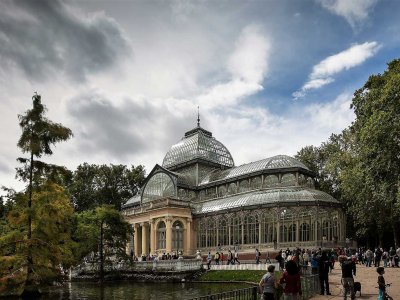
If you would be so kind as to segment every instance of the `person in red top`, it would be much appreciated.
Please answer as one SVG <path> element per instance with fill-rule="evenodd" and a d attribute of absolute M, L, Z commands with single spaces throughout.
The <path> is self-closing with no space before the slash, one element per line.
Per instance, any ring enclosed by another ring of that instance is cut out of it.
<path fill-rule="evenodd" d="M 294 261 L 290 260 L 286 263 L 286 270 L 283 274 L 279 282 L 281 284 L 285 283 L 286 284 L 284 290 L 284 300 L 298 300 L 302 294 L 301 287 L 300 274 L 297 265 Z"/>

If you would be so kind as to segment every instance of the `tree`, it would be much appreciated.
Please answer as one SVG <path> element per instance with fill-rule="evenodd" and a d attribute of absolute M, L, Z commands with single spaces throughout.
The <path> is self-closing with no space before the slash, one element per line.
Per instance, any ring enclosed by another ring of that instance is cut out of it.
<path fill-rule="evenodd" d="M 145 172 L 144 167 L 140 165 L 136 167 L 132 166 L 129 168 L 124 165 L 90 165 L 86 163 L 78 166 L 73 175 L 73 182 L 69 188 L 76 211 L 82 211 L 92 209 L 103 204 L 109 204 L 114 206 L 117 210 L 121 210 L 122 206 L 126 201 L 137 193 L 139 188 L 143 181 Z"/>
<path fill-rule="evenodd" d="M 100 271 L 99 278 L 102 283 L 104 279 L 104 266 L 106 262 L 120 258 L 127 258 L 125 250 L 129 237 L 133 232 L 130 224 L 124 220 L 123 216 L 115 209 L 113 205 L 102 205 L 94 209 L 81 212 L 77 215 L 78 223 L 75 238 L 78 243 L 77 254 L 81 259 L 90 254 L 93 253 L 100 266 Z"/>
<path fill-rule="evenodd" d="M 32 226 L 35 208 L 32 207 L 34 195 L 35 192 L 42 192 L 40 186 L 49 178 L 44 178 L 43 174 L 53 174 L 62 169 L 54 165 L 49 165 L 37 159 L 45 155 L 50 155 L 53 153 L 51 147 L 56 143 L 67 140 L 72 136 L 71 130 L 57 123 L 54 123 L 45 117 L 46 108 L 41 102 L 41 96 L 36 94 L 32 97 L 33 101 L 33 105 L 32 109 L 27 110 L 24 115 L 19 115 L 19 124 L 22 130 L 22 134 L 17 144 L 23 153 L 28 153 L 30 158 L 19 158 L 18 160 L 25 165 L 17 170 L 17 174 L 23 181 L 28 182 L 27 193 L 27 201 L 25 210 L 27 227 L 25 240 L 27 247 L 26 255 L 27 267 L 27 273 L 25 285 L 27 293 L 30 288 L 35 289 L 36 280 L 34 276 L 33 244 L 32 237 Z"/>
<path fill-rule="evenodd" d="M 5 292 L 19 294 L 26 288 L 26 280 L 29 264 L 27 257 L 29 256 L 33 262 L 30 284 L 50 284 L 61 278 L 60 265 L 67 267 L 71 265 L 73 261 L 72 251 L 73 245 L 70 232 L 70 225 L 73 214 L 73 209 L 63 187 L 48 181 L 35 190 L 32 196 L 32 205 L 30 210 L 27 209 L 28 194 L 24 192 L 16 193 L 13 197 L 15 204 L 8 214 L 7 219 L 7 228 L 0 238 L 0 279 L 0 293 Z M 31 238 L 27 239 L 29 226 L 28 221 L 29 215 L 31 219 Z M 27 287 L 32 289 L 32 285 Z M 15 290 L 10 291 L 10 287 Z"/>
<path fill-rule="evenodd" d="M 383 74 L 371 75 L 362 88 L 356 91 L 352 103 L 352 107 L 356 115 L 356 119 L 353 126 L 359 148 L 360 162 L 360 168 L 362 168 L 366 184 L 371 188 L 371 193 L 370 204 L 372 208 L 380 208 L 376 212 L 382 217 L 384 214 L 386 220 L 391 226 L 393 234 L 393 239 L 396 247 L 399 245 L 398 240 L 398 232 L 400 211 L 399 192 L 400 166 L 400 60 L 396 59 L 388 64 L 388 68 Z"/>

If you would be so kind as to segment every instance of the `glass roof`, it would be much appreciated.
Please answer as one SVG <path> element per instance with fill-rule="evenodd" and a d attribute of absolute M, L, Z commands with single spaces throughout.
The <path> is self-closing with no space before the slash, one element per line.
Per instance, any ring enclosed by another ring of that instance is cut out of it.
<path fill-rule="evenodd" d="M 280 205 L 288 203 L 307 202 L 313 202 L 338 203 L 340 202 L 325 192 L 307 188 L 297 187 L 299 188 L 291 188 L 271 189 L 230 196 L 209 201 L 208 201 L 194 205 L 193 213 L 198 214 L 212 212 L 256 205 L 271 204 L 277 205 L 279 203 Z"/>
<path fill-rule="evenodd" d="M 267 169 L 293 168 L 295 167 L 304 169 L 309 170 L 304 164 L 292 157 L 284 155 L 279 155 L 257 161 L 246 164 L 225 170 L 219 170 L 211 173 L 204 178 L 200 184 L 201 185 L 220 180 L 224 180 L 251 173 Z"/>
<path fill-rule="evenodd" d="M 141 196 L 139 192 L 138 194 L 129 199 L 123 206 L 123 208 L 127 208 L 131 206 L 139 205 L 141 201 Z"/>
<path fill-rule="evenodd" d="M 168 168 L 199 158 L 219 164 L 228 167 L 234 167 L 234 162 L 232 156 L 226 147 L 220 142 L 212 137 L 212 133 L 199 127 L 185 133 L 185 135 L 181 141 L 171 147 L 164 158 L 162 165 L 164 168 Z"/>

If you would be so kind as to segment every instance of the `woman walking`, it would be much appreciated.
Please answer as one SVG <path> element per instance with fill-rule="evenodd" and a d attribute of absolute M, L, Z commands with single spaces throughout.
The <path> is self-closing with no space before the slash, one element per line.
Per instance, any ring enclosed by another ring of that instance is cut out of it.
<path fill-rule="evenodd" d="M 284 290 L 284 300 L 299 300 L 302 294 L 300 277 L 299 270 L 296 263 L 293 261 L 289 260 L 286 264 L 286 270 L 281 278 L 279 283 L 282 284 L 286 283 Z"/>

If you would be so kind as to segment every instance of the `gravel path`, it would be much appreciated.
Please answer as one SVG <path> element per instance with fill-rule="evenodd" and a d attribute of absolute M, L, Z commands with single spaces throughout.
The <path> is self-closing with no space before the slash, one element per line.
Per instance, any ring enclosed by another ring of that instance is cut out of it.
<path fill-rule="evenodd" d="M 355 280 L 361 282 L 362 287 L 361 298 L 358 292 L 356 294 L 356 299 L 372 299 L 376 300 L 378 294 L 377 283 L 377 279 L 378 275 L 375 267 L 367 267 L 357 264 L 357 270 Z M 336 268 L 329 274 L 330 291 L 333 294 L 329 296 L 325 295 L 318 295 L 310 299 L 316 300 L 337 299 L 343 299 L 341 292 L 342 288 L 341 283 L 341 272 L 340 267 L 337 262 L 335 265 Z M 388 290 L 388 294 L 392 296 L 394 300 L 400 300 L 400 268 L 385 268 L 385 272 L 384 276 L 386 283 L 393 283 L 392 285 Z M 347 299 L 351 299 L 348 296 Z"/>

